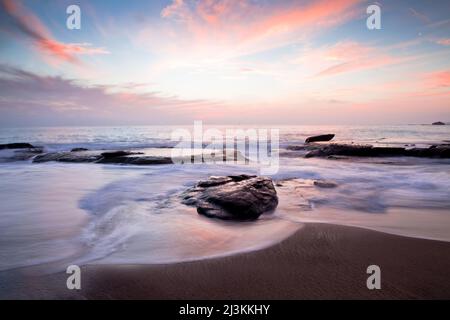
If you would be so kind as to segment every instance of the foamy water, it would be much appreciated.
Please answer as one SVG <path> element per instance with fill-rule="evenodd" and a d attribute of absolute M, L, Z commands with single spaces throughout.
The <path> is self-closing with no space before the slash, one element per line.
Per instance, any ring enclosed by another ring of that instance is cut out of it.
<path fill-rule="evenodd" d="M 179 196 L 186 188 L 211 175 L 258 174 L 258 165 L 226 165 L 214 164 L 142 166 L 54 163 L 33 164 L 28 161 L 0 163 L 0 270 L 29 266 L 44 265 L 52 270 L 59 270 L 72 263 L 170 263 L 226 255 L 263 248 L 285 239 L 307 222 L 324 222 L 359 226 L 395 234 L 450 241 L 450 160 L 403 158 L 345 161 L 283 157 L 280 161 L 280 171 L 271 177 L 280 184 L 276 188 L 281 201 L 275 213 L 263 216 L 256 222 L 224 222 L 202 217 L 193 208 L 181 205 Z M 27 142 L 43 146 L 48 150 L 68 150 L 74 147 L 87 147 L 91 149 L 154 148 L 145 150 L 149 154 L 164 153 L 168 150 L 153 147 L 171 146 L 170 135 L 171 127 L 133 127 L 129 128 L 70 128 L 0 129 L 0 143 Z M 302 142 L 307 135 L 330 132 L 337 134 L 336 140 L 392 144 L 422 144 L 439 143 L 450 138 L 449 126 L 351 127 L 308 127 L 281 127 L 281 148 Z M 333 180 L 339 186 L 330 189 L 318 188 L 312 182 L 318 179 Z"/>

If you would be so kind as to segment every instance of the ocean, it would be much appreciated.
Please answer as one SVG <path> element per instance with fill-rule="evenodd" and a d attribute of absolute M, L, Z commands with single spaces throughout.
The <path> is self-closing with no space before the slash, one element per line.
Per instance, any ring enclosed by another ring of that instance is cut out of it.
<path fill-rule="evenodd" d="M 306 137 L 317 134 L 334 133 L 336 142 L 372 144 L 384 146 L 425 146 L 450 142 L 450 126 L 412 125 L 390 126 L 215 126 L 220 132 L 230 128 L 253 129 L 251 128 L 279 129 L 279 170 L 270 176 L 278 185 L 279 206 L 274 213 L 261 216 L 256 222 L 226 222 L 211 219 L 198 215 L 195 209 L 180 203 L 179 194 L 197 182 L 212 175 L 259 174 L 257 163 L 243 164 L 178 164 L 146 166 L 82 163 L 34 163 L 28 161 L 0 161 L 0 271 L 17 268 L 30 267 L 43 272 L 57 272 L 72 264 L 157 264 L 194 260 L 227 255 L 264 248 L 285 239 L 309 222 L 351 225 L 405 236 L 450 241 L 450 160 L 405 157 L 395 158 L 361 158 L 349 160 L 307 159 L 285 149 L 291 145 L 302 145 Z M 171 138 L 171 133 L 177 129 L 192 130 L 192 126 L 148 126 L 136 127 L 0 128 L 0 143 L 26 142 L 44 147 L 46 151 L 66 151 L 78 146 L 93 150 L 132 150 L 164 155 L 176 144 Z M 337 184 L 337 188 L 316 188 L 312 182 L 319 179 L 330 180 Z M 0 160 L 3 155 L 11 150 L 0 150 Z"/>

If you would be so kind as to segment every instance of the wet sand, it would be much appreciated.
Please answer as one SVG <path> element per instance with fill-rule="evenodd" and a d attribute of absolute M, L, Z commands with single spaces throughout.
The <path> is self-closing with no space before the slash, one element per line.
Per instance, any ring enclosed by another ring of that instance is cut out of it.
<path fill-rule="evenodd" d="M 220 258 L 166 265 L 90 265 L 82 267 L 82 290 L 72 291 L 66 289 L 66 274 L 36 275 L 33 269 L 19 269 L 0 273 L 0 298 L 5 299 L 165 299 L 418 299 L 450 299 L 450 243 L 397 236 L 359 228 L 324 224 L 306 224 L 306 226 L 284 241 L 267 249 Z M 381 267 L 381 290 L 368 290 L 366 286 L 366 268 L 373 263 Z"/>

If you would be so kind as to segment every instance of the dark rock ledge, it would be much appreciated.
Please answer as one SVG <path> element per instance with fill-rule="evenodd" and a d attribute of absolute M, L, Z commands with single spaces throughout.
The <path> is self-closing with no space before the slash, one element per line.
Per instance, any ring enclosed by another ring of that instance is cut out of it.
<path fill-rule="evenodd" d="M 83 163 L 100 163 L 123 164 L 145 165 L 168 164 L 172 164 L 172 159 L 169 157 L 141 156 L 143 153 L 124 151 L 93 151 L 75 150 L 77 151 L 55 152 L 51 152 L 38 155 L 33 159 L 33 162 L 38 163 L 54 161 L 60 162 Z"/>
<path fill-rule="evenodd" d="M 308 137 L 305 141 L 305 145 L 289 145 L 286 149 L 290 151 L 303 151 L 307 154 L 303 155 L 307 158 L 316 157 L 326 157 L 331 159 L 335 159 L 339 157 L 347 157 L 351 156 L 358 157 L 386 157 L 405 156 L 412 157 L 435 158 L 450 158 L 450 144 L 446 143 L 445 144 L 433 145 L 427 148 L 416 148 L 414 144 L 410 145 L 404 145 L 409 148 L 401 147 L 377 147 L 370 145 L 366 145 L 334 143 L 323 144 L 315 142 L 322 142 L 329 141 L 334 138 L 335 134 L 324 134 L 322 135 Z M 282 155 L 290 157 L 295 156 L 295 154 L 291 152 L 287 152 Z M 445 125 L 441 122 L 434 123 L 434 125 Z"/>
<path fill-rule="evenodd" d="M 295 145 L 287 146 L 286 150 L 293 151 L 306 151 L 305 158 L 320 157 L 324 157 L 333 158 L 341 156 L 366 157 L 385 157 L 402 156 L 428 158 L 450 158 L 450 144 L 433 145 L 427 148 L 383 147 L 375 147 L 371 145 L 343 144 L 317 144 L 312 143 L 305 145 Z M 289 153 L 286 153 L 286 156 L 293 156 Z"/>
<path fill-rule="evenodd" d="M 30 148 L 28 149 L 35 148 L 34 146 L 28 143 L 10 143 L 8 144 L 0 144 L 0 150 L 5 149 L 23 149 Z"/>
<path fill-rule="evenodd" d="M 84 151 L 88 151 L 88 150 L 87 148 L 77 147 L 79 148 L 75 148 L 71 149 L 71 152 L 77 152 Z"/>
<path fill-rule="evenodd" d="M 198 182 L 197 185 L 185 191 L 182 195 L 182 203 L 196 207 L 198 213 L 209 217 L 227 220 L 254 220 L 264 213 L 272 212 L 278 206 L 278 199 L 276 191 L 271 179 L 265 177 L 261 177 L 245 175 L 239 175 L 235 176 L 213 176 L 206 180 Z"/>
<path fill-rule="evenodd" d="M 12 143 L 8 144 L 0 144 L 0 150 L 7 152 L 0 155 L 0 162 L 2 163 L 6 162 L 23 161 L 29 160 L 39 154 L 43 153 L 43 147 L 36 147 L 28 143 Z"/>
<path fill-rule="evenodd" d="M 404 156 L 434 158 L 450 158 L 450 145 L 446 144 L 434 146 L 430 146 L 429 148 L 411 148 L 409 149 L 401 147 L 375 147 L 371 145 L 361 145 L 339 144 L 329 144 L 327 145 L 317 145 L 308 149 L 310 150 L 305 156 L 306 158 L 317 157 L 344 156 L 369 157 L 381 157 Z"/>
<path fill-rule="evenodd" d="M 70 151 L 41 153 L 32 159 L 34 163 L 50 162 L 51 161 L 77 163 L 97 163 L 120 164 L 143 165 L 154 165 L 180 163 L 194 163 L 194 156 L 182 156 L 174 158 L 161 156 L 146 156 L 140 152 L 136 152 L 117 150 L 104 151 L 98 150 L 89 150 L 82 148 L 75 148 Z M 208 161 L 212 162 L 217 161 L 234 161 L 232 160 L 249 161 L 238 152 L 230 152 L 224 153 L 223 157 L 215 157 L 215 155 L 204 155 L 200 161 L 204 162 Z"/>

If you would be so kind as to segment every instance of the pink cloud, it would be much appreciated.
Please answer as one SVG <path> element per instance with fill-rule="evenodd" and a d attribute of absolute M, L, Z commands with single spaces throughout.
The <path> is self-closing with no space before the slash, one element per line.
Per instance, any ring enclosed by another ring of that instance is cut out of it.
<path fill-rule="evenodd" d="M 325 54 L 326 58 L 333 60 L 352 60 L 361 59 L 368 56 L 370 54 L 375 50 L 371 47 L 363 45 L 357 42 L 351 41 L 342 41 L 344 42 L 339 42 L 327 50 Z"/>
<path fill-rule="evenodd" d="M 427 74 L 424 76 L 425 80 L 431 87 L 438 88 L 450 88 L 450 70 L 446 70 L 444 71 L 440 71 Z"/>
<path fill-rule="evenodd" d="M 328 68 L 320 72 L 317 76 L 327 76 L 357 71 L 365 69 L 369 69 L 389 65 L 399 61 L 400 60 L 387 56 L 383 57 L 376 59 L 362 59 L 354 61 L 348 61 Z"/>
<path fill-rule="evenodd" d="M 322 24 L 331 19 L 333 23 L 337 18 L 341 17 L 345 11 L 361 1 L 359 0 L 336 0 L 331 2 L 323 0 L 315 1 L 305 5 L 264 6 L 253 1 L 243 0 L 208 0 L 200 1 L 178 0 L 173 0 L 173 2 L 162 10 L 161 15 L 164 18 L 176 18 L 185 22 L 190 22 L 198 24 L 208 24 L 213 25 L 219 22 L 226 24 L 231 28 L 247 29 L 248 26 L 253 27 L 252 32 L 266 32 L 281 26 L 296 27 L 308 24 Z"/>
<path fill-rule="evenodd" d="M 356 0 L 344 0 L 326 1 L 320 0 L 304 6 L 284 9 L 275 12 L 256 24 L 256 25 L 247 32 L 247 36 L 251 37 L 272 32 L 283 32 L 294 29 L 307 26 L 315 26 L 317 27 L 333 25 L 338 23 L 345 19 L 346 15 L 345 12 L 360 1 Z"/>
<path fill-rule="evenodd" d="M 63 61 L 75 64 L 79 64 L 80 62 L 77 55 L 85 55 L 108 54 L 109 52 L 103 48 L 94 48 L 89 45 L 91 44 L 68 44 L 60 42 L 54 39 L 51 34 L 37 16 L 35 15 L 20 4 L 20 2 L 11 0 L 1 0 L 0 5 L 11 19 L 12 23 L 7 31 L 11 32 L 15 35 L 25 36 L 25 37 L 33 42 L 41 53 L 45 55 L 49 55 L 60 61 Z"/>
<path fill-rule="evenodd" d="M 172 4 L 169 5 L 162 10 L 161 15 L 162 17 L 167 18 L 169 17 L 176 16 L 184 17 L 184 13 L 186 12 L 184 0 L 173 0 Z"/>
<path fill-rule="evenodd" d="M 204 52 L 212 48 L 214 52 L 230 51 L 245 54 L 261 51 L 299 40 L 299 34 L 304 36 L 344 22 L 355 16 L 353 9 L 361 0 L 354 0 L 314 1 L 301 5 L 297 3 L 288 4 L 284 2 L 263 3 L 254 1 L 242 0 L 209 0 L 201 1 L 175 0 L 161 11 L 161 16 L 165 21 L 162 28 L 155 31 L 154 25 L 141 35 L 142 42 L 156 42 L 159 46 L 154 50 L 159 50 L 166 45 L 172 52 L 185 46 L 193 51 L 198 50 Z M 177 43 L 176 49 L 173 45 L 173 41 Z"/>
<path fill-rule="evenodd" d="M 436 43 L 444 46 L 450 46 L 450 38 L 442 38 L 444 39 L 440 39 L 436 40 Z"/>
<path fill-rule="evenodd" d="M 369 69 L 377 68 L 405 61 L 405 58 L 399 58 L 388 54 L 377 48 L 360 44 L 359 43 L 350 41 L 351 42 L 340 42 L 333 46 L 325 49 L 325 52 L 321 52 L 320 55 L 316 53 L 316 57 L 320 56 L 327 61 L 337 61 L 334 65 L 328 67 L 316 74 L 316 77 L 329 76 L 345 73 Z"/>

